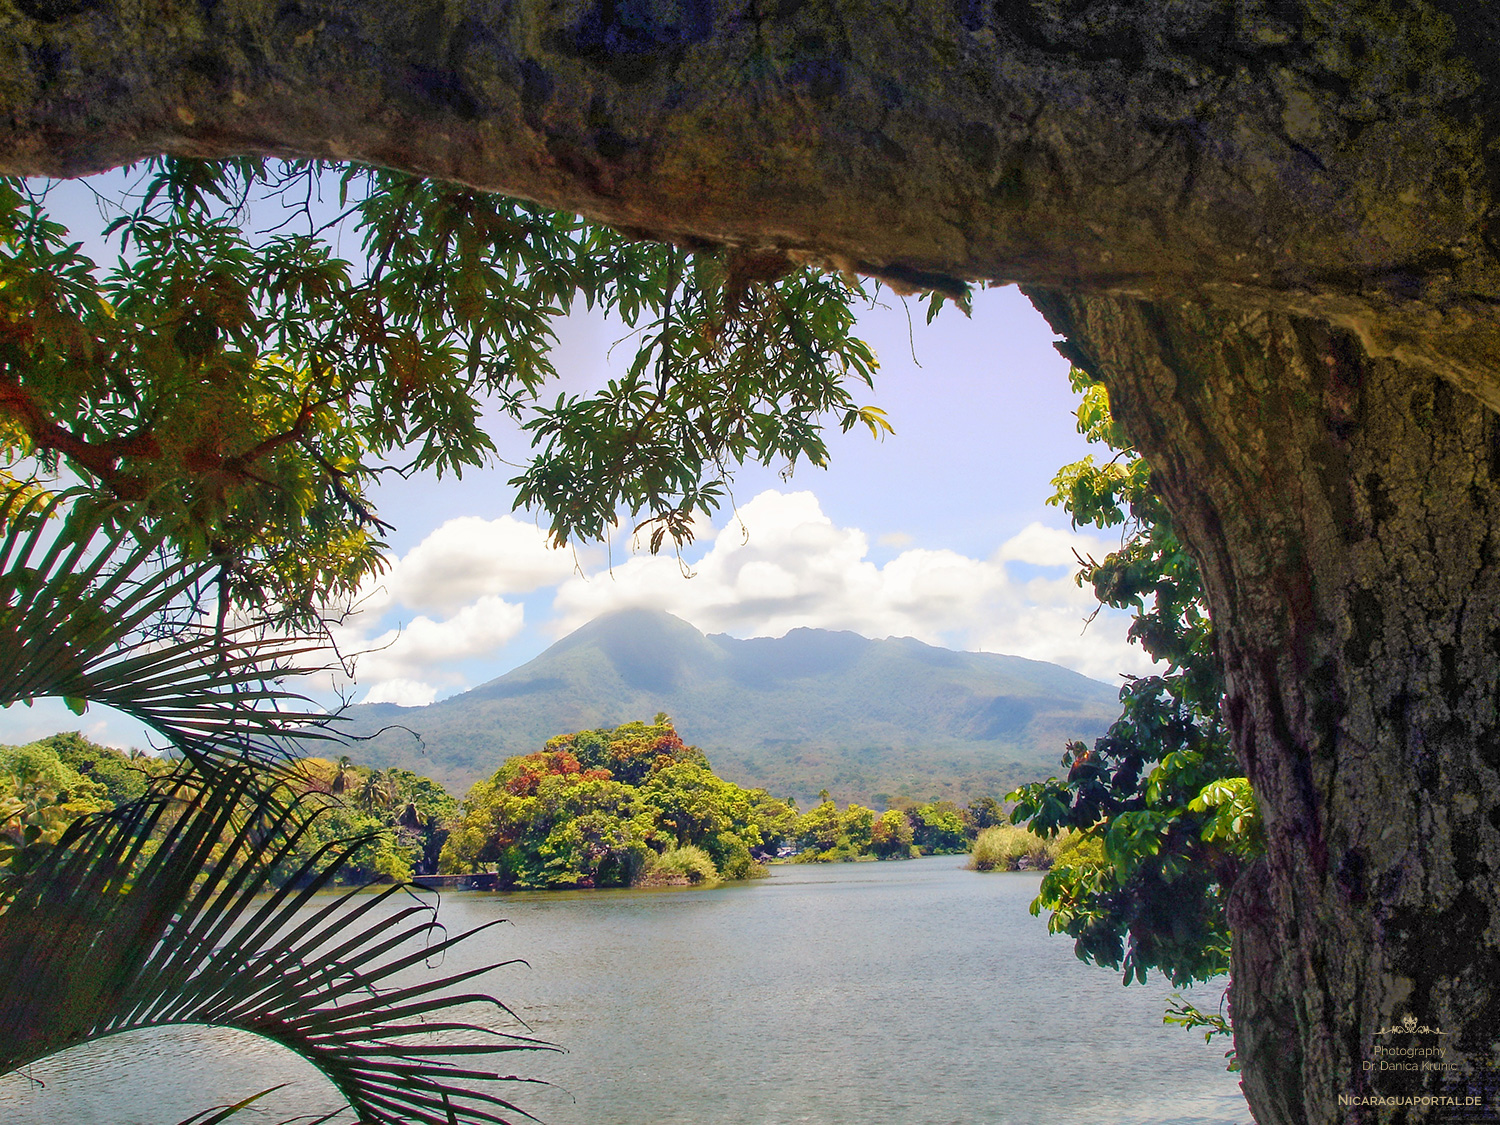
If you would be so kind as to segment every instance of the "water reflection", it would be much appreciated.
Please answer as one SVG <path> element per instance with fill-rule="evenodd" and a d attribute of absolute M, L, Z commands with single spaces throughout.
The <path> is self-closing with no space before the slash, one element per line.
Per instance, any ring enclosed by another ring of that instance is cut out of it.
<path fill-rule="evenodd" d="M 230 1104 L 278 1084 L 286 1085 L 231 1117 L 233 1122 L 279 1122 L 338 1111 L 344 1104 L 333 1085 L 286 1047 L 248 1033 L 194 1025 L 124 1033 L 61 1053 L 0 1080 L 0 1120 L 10 1125 L 170 1125 L 213 1106 Z M 357 1118 L 346 1110 L 329 1125 L 351 1125 Z"/>
<path fill-rule="evenodd" d="M 960 869 L 961 858 L 937 857 L 905 863 L 776 868 L 770 880 L 709 890 L 609 891 L 519 895 L 445 895 L 443 921 L 455 931 L 501 916 L 511 920 L 429 971 L 444 974 L 512 956 L 528 960 L 484 980 L 542 1038 L 564 1045 L 568 1054 L 510 1054 L 496 1065 L 553 1084 L 516 1088 L 510 1096 L 551 1125 L 852 1125 L 880 1119 L 910 1125 L 1063 1125 L 1104 1121 L 1129 1125 L 1242 1125 L 1250 1116 L 1217 1047 L 1161 1022 L 1167 986 L 1120 987 L 1118 975 L 1077 963 L 1068 939 L 1052 937 L 1027 908 L 1038 887 L 1036 875 L 981 875 Z M 0 1081 L 0 1120 L 28 1125 L 67 1121 L 159 1125 L 293 1076 L 273 1045 L 195 1030 L 190 1042 L 104 1050 L 146 1093 L 147 1116 L 123 1100 L 125 1084 L 94 1057 L 50 1062 L 45 1092 L 19 1090 L 16 1076 Z M 327 1111 L 333 1091 L 304 1068 L 297 1088 L 245 1120 L 281 1120 L 272 1113 Z M 1217 1006 L 1219 989 L 1203 988 L 1198 1005 Z"/>

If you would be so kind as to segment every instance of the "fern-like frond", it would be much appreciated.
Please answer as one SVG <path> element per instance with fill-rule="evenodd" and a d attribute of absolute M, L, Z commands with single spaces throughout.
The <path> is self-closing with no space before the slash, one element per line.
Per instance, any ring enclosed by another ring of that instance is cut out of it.
<path fill-rule="evenodd" d="M 361 839 L 326 848 L 304 863 L 284 886 L 272 888 L 270 872 L 291 854 L 316 811 L 251 765 L 217 763 L 210 754 L 156 785 L 144 799 L 76 822 L 55 847 L 6 888 L 0 915 L 0 1074 L 70 1046 L 122 1032 L 180 1023 L 242 1029 L 275 1041 L 303 1056 L 335 1085 L 363 1123 L 505 1123 L 528 1115 L 500 1092 L 523 1080 L 491 1069 L 485 1058 L 549 1045 L 472 1022 L 456 1013 L 462 1005 L 485 1004 L 509 1013 L 497 1000 L 459 988 L 496 964 L 414 984 L 408 971 L 486 927 L 448 938 L 437 929 L 431 905 L 416 901 L 392 912 L 391 898 L 409 893 L 402 886 L 314 899 Z"/>
<path fill-rule="evenodd" d="M 191 599 L 213 572 L 213 565 L 164 562 L 162 531 L 152 531 L 141 506 L 95 504 L 73 494 L 36 495 L 14 487 L 0 492 L 0 705 L 58 696 L 78 711 L 88 704 L 106 705 L 137 719 L 186 752 L 270 760 L 279 738 L 329 738 L 328 716 L 277 683 L 284 675 L 318 670 L 298 664 L 328 651 L 317 639 L 265 635 L 256 625 L 224 630 L 191 611 Z"/>

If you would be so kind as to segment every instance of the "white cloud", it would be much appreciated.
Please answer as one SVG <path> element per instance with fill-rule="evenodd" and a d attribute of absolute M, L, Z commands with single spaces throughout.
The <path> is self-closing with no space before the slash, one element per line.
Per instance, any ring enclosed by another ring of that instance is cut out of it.
<path fill-rule="evenodd" d="M 391 629 L 361 644 L 363 651 L 355 660 L 358 681 L 372 685 L 372 692 L 384 695 L 391 683 L 424 684 L 434 678 L 452 680 L 453 673 L 444 671 L 444 666 L 476 658 L 494 655 L 521 631 L 524 614 L 522 607 L 488 594 L 442 621 L 419 615 L 401 628 Z M 342 646 L 347 654 L 350 650 L 348 639 Z"/>
<path fill-rule="evenodd" d="M 1125 615 L 1105 612 L 1085 627 L 1097 603 L 1073 582 L 1077 554 L 1101 557 L 1115 544 L 1102 537 L 1031 524 L 982 560 L 948 550 L 907 548 L 879 567 L 869 557 L 871 544 L 863 530 L 835 525 L 811 492 L 765 491 L 743 506 L 720 529 L 704 523 L 696 562 L 639 553 L 587 577 L 577 572 L 572 552 L 549 549 L 539 529 L 510 517 L 450 519 L 394 564 L 369 607 L 338 629 L 342 652 L 361 652 L 355 670 L 366 701 L 419 705 L 465 686 L 464 662 L 493 661 L 497 673 L 504 647 L 521 633 L 526 613 L 510 596 L 555 587 L 551 619 L 539 624 L 556 638 L 611 610 L 641 605 L 671 611 L 704 631 L 746 636 L 779 636 L 796 627 L 852 630 L 870 637 L 907 636 L 953 648 L 1000 652 L 1055 662 L 1110 682 L 1122 671 L 1143 672 L 1150 666 L 1138 649 L 1125 643 Z M 418 614 L 396 628 L 402 607 Z"/>
<path fill-rule="evenodd" d="M 1090 552 L 1104 553 L 1112 549 L 1109 543 L 1095 536 L 1045 526 L 1039 523 L 1032 523 L 1004 543 L 994 557 L 1003 562 L 1014 561 L 1040 566 L 1066 566 L 1071 571 L 1076 568 L 1075 552 L 1086 557 Z"/>
<path fill-rule="evenodd" d="M 1126 643 L 1124 615 L 1103 612 L 1087 629 L 1084 624 L 1097 603 L 1074 583 L 1075 553 L 1100 557 L 1113 546 L 1104 538 L 1032 524 L 1006 542 L 988 559 L 974 559 L 949 550 L 909 549 L 879 567 L 868 559 L 868 539 L 859 529 L 838 527 L 823 513 L 814 494 L 765 492 L 739 509 L 738 519 L 719 531 L 687 579 L 676 559 L 639 556 L 594 577 L 571 577 L 559 587 L 551 629 L 559 636 L 612 609 L 644 605 L 672 612 L 707 632 L 777 636 L 799 626 L 852 630 L 868 636 L 911 636 L 934 644 L 1007 653 L 1056 662 L 1111 682 L 1120 671 L 1144 671 L 1149 665 L 1140 651 Z"/>
<path fill-rule="evenodd" d="M 394 679 L 381 682 L 370 690 L 363 701 L 367 703 L 391 703 L 407 707 L 424 706 L 434 701 L 437 690 L 434 686 L 423 682 L 401 679 Z"/>
<path fill-rule="evenodd" d="M 392 565 L 388 572 L 373 584 L 367 609 L 377 614 L 397 605 L 413 609 L 450 613 L 487 595 L 522 594 L 560 582 L 577 569 L 572 551 L 549 547 L 544 530 L 508 515 L 492 520 L 466 516 L 448 520 Z"/>
<path fill-rule="evenodd" d="M 356 679 L 368 702 L 392 702 L 410 706 L 431 702 L 441 688 L 462 687 L 464 680 L 455 666 L 465 661 L 493 657 L 522 630 L 524 609 L 503 595 L 523 595 L 560 582 L 577 570 L 573 551 L 549 547 L 542 529 L 507 515 L 493 520 L 467 516 L 448 520 L 390 566 L 386 573 L 366 584 L 356 608 L 334 631 L 342 653 L 355 656 Z M 402 620 L 402 609 L 419 613 L 396 627 L 381 628 L 389 619 Z"/>

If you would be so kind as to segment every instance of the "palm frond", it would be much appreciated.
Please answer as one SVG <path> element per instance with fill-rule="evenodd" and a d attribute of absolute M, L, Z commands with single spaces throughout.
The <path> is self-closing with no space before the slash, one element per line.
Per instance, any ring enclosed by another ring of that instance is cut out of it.
<path fill-rule="evenodd" d="M 137 719 L 189 753 L 272 760 L 278 742 L 293 734 L 298 739 L 330 737 L 327 714 L 317 709 L 299 709 L 307 700 L 276 685 L 285 675 L 319 670 L 297 664 L 328 649 L 314 638 L 266 635 L 258 625 L 222 630 L 184 609 L 214 569 L 212 564 L 163 563 L 164 532 L 152 531 L 140 505 L 99 505 L 70 492 L 42 497 L 14 487 L 0 492 L 0 706 L 58 696 L 77 709 L 88 703 L 104 704 Z"/>
<path fill-rule="evenodd" d="M 290 864 L 316 810 L 266 768 L 286 743 L 329 735 L 324 714 L 290 706 L 305 701 L 278 686 L 278 677 L 310 671 L 298 664 L 323 646 L 313 641 L 203 624 L 195 599 L 213 567 L 173 562 L 142 508 L 0 488 L 0 706 L 50 696 L 113 707 L 148 724 L 182 752 L 185 762 L 138 801 L 82 819 L 0 883 L 0 1074 L 74 1045 L 122 1032 L 178 1024 L 204 1024 L 250 1031 L 297 1052 L 330 1079 L 364 1123 L 499 1123 L 529 1116 L 496 1091 L 526 1080 L 487 1069 L 490 1056 L 549 1045 L 461 1018 L 466 1006 L 500 1002 L 458 987 L 496 965 L 413 983 L 410 970 L 487 927 L 442 937 L 429 904 L 393 908 L 402 888 L 313 900 L 365 838 L 323 847 L 274 888 L 271 873 Z M 208 1121 L 224 1120 L 249 1101 L 204 1112 Z"/>
<path fill-rule="evenodd" d="M 129 805 L 75 822 L 54 849 L 12 884 L 0 907 L 0 1074 L 67 1047 L 120 1032 L 177 1024 L 205 1024 L 250 1031 L 294 1050 L 326 1075 L 364 1123 L 500 1123 L 531 1116 L 495 1091 L 525 1080 L 481 1066 L 487 1056 L 550 1045 L 464 1019 L 458 1009 L 477 1003 L 514 1015 L 489 996 L 457 989 L 506 961 L 414 984 L 408 970 L 496 923 L 442 937 L 429 904 L 416 903 L 391 911 L 391 899 L 409 891 L 398 885 L 373 893 L 355 890 L 327 902 L 313 899 L 362 839 L 322 849 L 278 889 L 270 886 L 271 871 L 290 856 L 317 810 L 250 765 L 217 764 L 207 755 Z"/>
<path fill-rule="evenodd" d="M 235 1103 L 213 1107 L 195 1114 L 177 1124 L 179 1125 L 219 1125 L 256 1101 L 282 1088 L 282 1084 L 260 1091 Z"/>

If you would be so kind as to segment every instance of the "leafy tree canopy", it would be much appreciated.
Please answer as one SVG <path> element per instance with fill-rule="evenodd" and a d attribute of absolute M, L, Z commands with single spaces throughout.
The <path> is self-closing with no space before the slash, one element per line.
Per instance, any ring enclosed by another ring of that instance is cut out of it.
<path fill-rule="evenodd" d="M 433 780 L 402 769 L 375 770 L 341 759 L 306 758 L 288 762 L 277 772 L 288 795 L 300 801 L 309 815 L 295 842 L 273 868 L 272 877 L 277 882 L 292 878 L 308 861 L 346 841 L 359 841 L 341 865 L 326 877 L 337 884 L 409 880 L 413 875 L 435 873 L 439 853 L 459 813 L 459 803 Z M 181 763 L 165 757 L 126 753 L 94 743 L 77 732 L 62 732 L 23 746 L 0 746 L 0 882 L 24 872 L 56 844 L 72 823 L 87 814 L 121 808 L 149 797 L 153 783 L 170 775 Z"/>
<path fill-rule="evenodd" d="M 29 866 L 38 849 L 55 844 L 69 824 L 81 816 L 111 807 L 105 785 L 86 777 L 62 759 L 54 747 L 38 743 L 15 747 L 0 747 L 0 882 Z"/>
<path fill-rule="evenodd" d="M 443 849 L 440 862 L 444 872 L 494 871 L 502 885 L 524 887 L 608 886 L 647 881 L 663 866 L 682 866 L 681 849 L 700 849 L 715 878 L 746 878 L 758 871 L 751 853 L 773 848 L 789 834 L 793 809 L 762 790 L 746 790 L 713 774 L 701 749 L 685 744 L 664 714 L 650 724 L 631 722 L 616 728 L 580 731 L 552 738 L 541 752 L 509 758 L 491 778 L 475 785 L 464 802 L 464 814 Z M 687 866 L 699 871 L 703 859 Z"/>
<path fill-rule="evenodd" d="M 333 878 L 338 882 L 406 881 L 414 875 L 435 874 L 441 849 L 459 814 L 458 802 L 432 779 L 400 768 L 376 769 L 358 765 L 344 757 L 335 762 L 322 758 L 304 758 L 289 764 L 286 784 L 317 812 L 275 872 L 276 879 L 287 879 L 322 848 L 347 840 L 362 840 Z"/>
<path fill-rule="evenodd" d="M 99 201 L 118 260 L 105 268 L 89 259 L 74 236 L 48 214 L 45 193 L 17 179 L 0 182 L 0 444 L 10 477 L 64 466 L 105 496 L 148 501 L 184 556 L 215 562 L 224 591 L 240 603 L 306 619 L 321 601 L 349 595 L 380 564 L 381 528 L 368 488 L 381 471 L 460 473 L 499 455 L 483 420 L 486 409 L 513 419 L 532 441 L 530 459 L 515 478 L 519 504 L 543 510 L 555 541 L 605 536 L 621 514 L 633 519 L 653 550 L 690 539 L 692 519 L 724 502 L 730 469 L 739 462 L 824 463 L 823 420 L 887 428 L 880 411 L 856 405 L 850 386 L 871 381 L 876 358 L 851 332 L 858 285 L 773 256 L 649 243 L 535 206 L 384 170 L 243 160 L 213 164 L 164 158 L 141 168 L 130 192 Z M 636 352 L 627 372 L 593 394 L 546 394 L 557 321 L 575 306 L 606 308 L 633 332 Z"/>
<path fill-rule="evenodd" d="M 967 851 L 972 834 L 971 825 L 960 808 L 950 801 L 940 800 L 915 806 L 908 811 L 913 823 L 914 839 L 917 846 L 928 854 L 952 854 Z"/>
<path fill-rule="evenodd" d="M 871 826 L 871 852 L 879 858 L 904 858 L 910 855 L 914 837 L 912 825 L 905 813 L 898 809 L 889 809 L 875 818 Z"/>
<path fill-rule="evenodd" d="M 820 803 L 796 819 L 792 835 L 799 850 L 795 862 L 845 862 L 863 859 L 903 859 L 925 854 L 956 854 L 968 851 L 979 828 L 973 816 L 950 801 L 940 800 L 889 808 L 881 814 L 852 802 L 841 811 L 824 789 Z M 985 798 L 974 807 L 983 810 L 999 804 L 992 798 Z"/>
<path fill-rule="evenodd" d="M 1221 707 L 1223 682 L 1196 564 L 1185 550 L 1151 481 L 1151 473 L 1112 418 L 1105 389 L 1076 368 L 1071 379 L 1083 398 L 1078 411 L 1079 431 L 1115 452 L 1103 465 L 1091 456 L 1061 469 L 1054 502 L 1068 510 L 1075 526 L 1122 527 L 1122 547 L 1102 560 L 1085 559 L 1077 581 L 1091 584 L 1102 604 L 1134 611 L 1129 637 L 1166 668 L 1158 674 L 1129 678 L 1121 693 L 1122 715 L 1091 748 L 1073 741 L 1063 760 L 1068 776 L 1026 786 L 1014 793 L 1013 820 L 1049 837 L 1069 828 L 1082 834 L 1045 876 L 1034 910 L 1051 909 L 1050 928 L 1074 937 L 1079 958 L 1124 970 L 1126 984 L 1156 967 L 1179 986 L 1228 972 L 1230 942 L 1224 907 L 1228 890 L 1244 864 L 1263 848 L 1258 811 L 1232 751 Z"/>
<path fill-rule="evenodd" d="M 124 753 L 95 743 L 76 732 L 62 732 L 23 746 L 0 746 L 0 885 L 24 873 L 55 845 L 70 825 L 78 818 L 144 798 L 153 779 L 169 774 L 174 763 L 162 758 Z"/>

